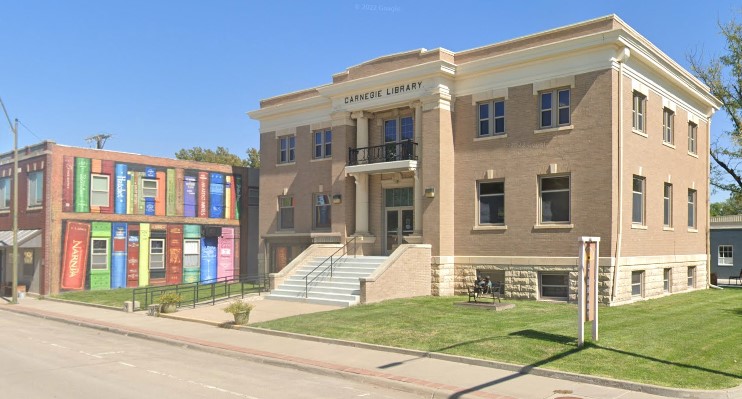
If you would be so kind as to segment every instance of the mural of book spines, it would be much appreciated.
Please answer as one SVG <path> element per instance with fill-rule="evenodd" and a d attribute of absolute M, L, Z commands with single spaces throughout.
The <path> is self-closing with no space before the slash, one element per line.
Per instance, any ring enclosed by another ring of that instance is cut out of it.
<path fill-rule="evenodd" d="M 201 239 L 201 253 L 200 276 L 200 281 L 214 281 L 217 276 L 217 237 L 205 237 Z"/>
<path fill-rule="evenodd" d="M 91 162 L 90 158 L 81 158 L 77 157 L 75 160 L 74 208 L 75 212 L 82 213 L 89 213 L 90 211 L 89 201 L 90 197 L 90 184 Z"/>
<path fill-rule="evenodd" d="M 132 194 L 133 190 L 132 179 L 132 172 L 127 170 L 127 180 L 126 185 L 127 189 L 126 194 L 126 214 L 133 214 L 134 210 L 133 205 Z"/>
<path fill-rule="evenodd" d="M 183 283 L 193 283 L 199 281 L 200 277 L 200 250 L 201 244 L 200 240 L 201 236 L 201 226 L 197 225 L 184 225 L 183 228 L 184 240 L 189 240 L 188 246 L 187 248 L 184 242 L 184 255 L 186 255 L 186 250 L 189 250 L 188 255 L 198 255 L 197 261 L 186 264 L 184 259 L 183 272 Z M 196 248 L 194 248 L 193 241 L 197 242 Z"/>
<path fill-rule="evenodd" d="M 108 177 L 108 206 L 100 206 L 100 212 L 109 214 L 114 212 L 114 204 L 115 182 L 115 169 L 114 162 L 110 160 L 103 160 L 101 166 L 102 174 L 107 175 Z"/>
<path fill-rule="evenodd" d="M 189 217 L 196 217 L 197 213 L 197 176 L 186 175 L 184 178 L 184 216 Z"/>
<path fill-rule="evenodd" d="M 210 197 L 209 218 L 224 218 L 224 175 L 219 173 L 210 173 Z"/>
<path fill-rule="evenodd" d="M 125 164 L 119 163 L 115 165 L 115 185 L 114 208 L 115 214 L 127 214 L 128 212 L 127 208 L 128 178 L 128 166 Z"/>
<path fill-rule="evenodd" d="M 105 290 L 110 288 L 111 282 L 111 246 L 112 224 L 109 222 L 92 222 L 91 227 L 91 238 L 95 238 L 92 242 L 91 258 L 90 287 L 91 290 Z M 94 260 L 95 265 L 91 264 Z"/>
<path fill-rule="evenodd" d="M 239 220 L 240 216 L 240 213 L 242 205 L 242 175 L 234 175 L 235 189 L 236 198 L 235 199 L 235 219 Z"/>
<path fill-rule="evenodd" d="M 233 190 L 232 175 L 225 175 L 224 192 L 224 218 L 229 219 L 234 219 L 233 214 L 233 204 L 234 202 L 232 196 Z"/>
<path fill-rule="evenodd" d="M 176 174 L 175 169 L 167 169 L 166 172 L 166 216 L 174 216 L 177 214 L 176 207 L 177 202 L 176 185 Z"/>
<path fill-rule="evenodd" d="M 156 171 L 156 179 L 158 184 L 157 195 L 155 199 L 155 215 L 160 216 L 166 216 L 167 186 L 167 179 L 165 171 Z"/>
<path fill-rule="evenodd" d="M 90 233 L 90 226 L 88 223 L 74 222 L 67 222 L 64 243 L 64 251 L 62 267 L 62 276 L 60 286 L 62 290 L 80 290 L 84 289 L 87 271 L 88 249 Z"/>
<path fill-rule="evenodd" d="M 75 186 L 74 188 L 75 181 L 74 177 L 75 173 L 75 159 L 71 156 L 63 156 L 63 171 L 62 194 L 62 212 L 72 212 L 74 209 L 74 198 Z"/>
<path fill-rule="evenodd" d="M 232 278 L 234 275 L 234 228 L 222 227 L 222 233 L 218 240 L 218 261 L 217 278 Z"/>
<path fill-rule="evenodd" d="M 101 160 L 97 159 L 91 159 L 91 164 L 90 171 L 91 175 L 96 175 L 98 176 L 102 174 L 102 164 Z M 100 213 L 101 209 L 100 205 L 94 205 L 90 204 L 90 213 Z M 92 186 L 92 181 L 91 183 L 91 190 L 96 188 Z"/>
<path fill-rule="evenodd" d="M 112 223 L 112 249 L 111 272 L 111 289 L 122 288 L 127 287 L 127 239 L 128 234 L 127 223 Z"/>
<path fill-rule="evenodd" d="M 127 254 L 127 287 L 134 288 L 139 286 L 139 224 L 129 224 L 128 229 Z"/>
<path fill-rule="evenodd" d="M 183 280 L 183 242 L 184 234 L 182 225 L 171 224 L 167 226 L 167 238 L 166 283 L 169 284 L 180 284 Z"/>
<path fill-rule="evenodd" d="M 198 172 L 198 217 L 207 218 L 209 214 L 209 208 L 208 204 L 209 196 L 209 183 L 208 172 Z"/>
<path fill-rule="evenodd" d="M 139 286 L 145 286 L 149 285 L 149 256 L 150 224 L 146 223 L 140 223 L 139 229 Z"/>
<path fill-rule="evenodd" d="M 180 169 L 175 169 L 175 191 L 176 195 L 175 206 L 175 216 L 184 216 L 184 209 L 185 195 L 184 197 L 185 185 L 184 181 L 185 177 L 184 174 L 185 174 L 184 170 L 179 168 Z"/>

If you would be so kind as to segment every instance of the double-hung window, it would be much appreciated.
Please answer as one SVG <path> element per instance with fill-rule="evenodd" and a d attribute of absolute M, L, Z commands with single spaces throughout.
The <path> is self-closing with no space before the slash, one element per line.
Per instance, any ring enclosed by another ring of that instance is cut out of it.
<path fill-rule="evenodd" d="M 313 221 L 314 219 L 313 227 L 317 229 L 330 228 L 331 224 L 331 205 L 329 199 L 329 195 L 325 194 L 314 194 L 314 207 L 313 211 L 314 215 Z"/>
<path fill-rule="evenodd" d="M 674 144 L 674 112 L 667 108 L 663 108 L 663 142 L 669 144 Z"/>
<path fill-rule="evenodd" d="M 481 182 L 478 184 L 479 206 L 479 225 L 504 225 L 504 199 L 505 195 L 504 188 L 504 182 Z"/>
<path fill-rule="evenodd" d="M 560 223 L 566 224 L 570 222 L 570 176 L 560 176 L 558 177 L 541 177 L 540 180 L 541 223 L 547 224 Z"/>
<path fill-rule="evenodd" d="M 328 130 L 314 132 L 314 159 L 331 158 L 332 156 L 332 132 L 329 128 Z"/>
<path fill-rule="evenodd" d="M 483 137 L 501 135 L 505 133 L 505 105 L 504 100 L 494 100 L 492 101 L 482 102 L 477 104 L 479 125 L 478 132 L 478 137 Z"/>
<path fill-rule="evenodd" d="M 279 154 L 278 163 L 291 163 L 295 161 L 295 137 L 294 135 L 279 137 Z"/>
<path fill-rule="evenodd" d="M 106 238 L 91 238 L 91 270 L 108 270 L 109 250 L 109 240 Z"/>
<path fill-rule="evenodd" d="M 644 295 L 643 287 L 644 279 L 644 271 L 632 271 L 631 278 L 632 297 L 643 297 Z"/>
<path fill-rule="evenodd" d="M 633 175 L 632 194 L 632 224 L 637 225 L 645 225 L 645 177 Z"/>
<path fill-rule="evenodd" d="M 279 229 L 285 230 L 294 228 L 294 209 L 293 196 L 279 196 L 278 200 L 279 206 Z"/>
<path fill-rule="evenodd" d="M 553 128 L 555 127 L 569 125 L 571 120 L 570 97 L 570 89 L 564 88 L 539 93 L 540 121 L 539 128 Z"/>
<path fill-rule="evenodd" d="M 687 268 L 687 286 L 692 289 L 695 285 L 695 277 L 696 267 L 692 266 Z"/>
<path fill-rule="evenodd" d="M 183 269 L 196 269 L 200 267 L 200 239 L 184 239 L 183 250 Z"/>
<path fill-rule="evenodd" d="M 697 126 L 694 122 L 689 122 L 688 127 L 688 152 L 692 154 L 697 154 Z"/>
<path fill-rule="evenodd" d="M 719 245 L 718 250 L 718 266 L 733 266 L 733 245 Z"/>
<path fill-rule="evenodd" d="M 2 178 L 0 181 L 0 210 L 6 210 L 10 208 L 11 200 L 11 178 Z"/>
<path fill-rule="evenodd" d="M 108 175 L 91 174 L 91 186 L 90 205 L 95 206 L 110 207 L 109 196 L 109 187 L 110 176 Z"/>
<path fill-rule="evenodd" d="M 158 181 L 154 179 L 142 179 L 142 196 L 145 198 L 153 198 L 153 199 L 157 197 L 158 187 Z"/>
<path fill-rule="evenodd" d="M 672 184 L 666 183 L 664 184 L 663 203 L 663 224 L 665 227 L 672 228 Z"/>
<path fill-rule="evenodd" d="M 150 239 L 149 264 L 149 270 L 165 270 L 165 239 Z"/>
<path fill-rule="evenodd" d="M 688 226 L 691 230 L 696 228 L 696 217 L 697 219 L 696 203 L 697 191 L 689 188 L 688 193 Z"/>
<path fill-rule="evenodd" d="M 633 115 L 632 125 L 633 129 L 640 132 L 645 132 L 646 96 L 638 92 L 634 92 L 633 96 L 632 117 Z"/>
<path fill-rule="evenodd" d="M 28 174 L 28 208 L 38 207 L 42 206 L 43 200 L 43 171 L 36 171 Z"/>
<path fill-rule="evenodd" d="M 663 290 L 666 294 L 671 292 L 671 277 L 672 279 L 671 273 L 671 269 L 666 267 L 663 271 Z"/>

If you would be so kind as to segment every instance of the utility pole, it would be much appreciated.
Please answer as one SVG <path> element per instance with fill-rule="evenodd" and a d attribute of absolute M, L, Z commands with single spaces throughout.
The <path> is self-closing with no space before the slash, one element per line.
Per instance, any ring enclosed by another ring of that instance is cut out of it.
<path fill-rule="evenodd" d="M 15 119 L 15 124 L 11 123 L 10 118 L 4 104 L 0 97 L 0 106 L 1 106 L 14 135 L 13 179 L 13 211 L 13 239 L 12 262 L 12 304 L 17 304 L 18 296 L 17 290 L 18 282 L 18 244 L 17 240 L 18 228 L 18 151 L 18 118 Z"/>
<path fill-rule="evenodd" d="M 96 148 L 99 149 L 103 149 L 104 146 L 107 139 L 112 137 L 114 135 L 110 134 L 99 134 L 97 135 L 91 136 L 86 138 L 85 140 L 89 143 L 94 142 L 96 143 Z"/>

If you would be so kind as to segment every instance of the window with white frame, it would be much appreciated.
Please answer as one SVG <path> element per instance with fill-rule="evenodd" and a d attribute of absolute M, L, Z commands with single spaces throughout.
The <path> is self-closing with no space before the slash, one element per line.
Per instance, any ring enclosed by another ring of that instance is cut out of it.
<path fill-rule="evenodd" d="M 107 270 L 108 268 L 109 251 L 108 238 L 91 238 L 91 270 Z"/>
<path fill-rule="evenodd" d="M 670 144 L 674 144 L 674 112 L 667 108 L 663 108 L 663 142 Z"/>
<path fill-rule="evenodd" d="M 569 277 L 567 273 L 539 273 L 540 296 L 541 298 L 550 299 L 567 299 L 569 294 Z"/>
<path fill-rule="evenodd" d="M 479 210 L 479 225 L 504 225 L 504 182 L 478 182 Z"/>
<path fill-rule="evenodd" d="M 666 267 L 663 271 L 663 290 L 666 294 L 671 292 L 671 269 Z"/>
<path fill-rule="evenodd" d="M 668 228 L 672 227 L 672 184 L 668 183 L 665 183 L 663 193 L 663 225 Z"/>
<path fill-rule="evenodd" d="M 109 187 L 110 176 L 107 175 L 91 174 L 91 179 L 90 206 L 99 206 L 106 207 L 110 206 L 109 195 Z"/>
<path fill-rule="evenodd" d="M 314 152 L 313 159 L 332 158 L 332 132 L 329 128 L 328 130 L 314 132 Z"/>
<path fill-rule="evenodd" d="M 10 208 L 11 200 L 11 178 L 2 178 L 0 181 L 0 210 L 6 210 Z"/>
<path fill-rule="evenodd" d="M 491 101 L 482 102 L 477 104 L 479 125 L 478 132 L 478 137 L 483 137 L 501 135 L 505 133 L 505 104 L 504 100 L 493 100 Z"/>
<path fill-rule="evenodd" d="M 694 122 L 689 122 L 688 127 L 688 152 L 692 154 L 697 154 L 697 126 Z"/>
<path fill-rule="evenodd" d="M 733 266 L 733 245 L 719 245 L 718 250 L 718 266 Z"/>
<path fill-rule="evenodd" d="M 331 205 L 329 199 L 329 195 L 325 194 L 314 194 L 314 207 L 313 211 L 314 215 L 313 222 L 313 228 L 319 229 L 330 228 L 331 226 Z"/>
<path fill-rule="evenodd" d="M 43 171 L 38 171 L 34 172 L 30 172 L 28 175 L 28 206 L 29 208 L 42 206 L 43 202 Z"/>
<path fill-rule="evenodd" d="M 631 280 L 632 297 L 644 297 L 644 292 L 643 288 L 644 284 L 644 271 L 632 271 Z"/>
<path fill-rule="evenodd" d="M 547 224 L 556 223 L 570 223 L 570 176 L 560 176 L 556 177 L 540 177 L 540 197 L 541 223 Z"/>
<path fill-rule="evenodd" d="M 183 265 L 184 269 L 195 269 L 200 267 L 200 239 L 184 239 L 183 254 Z"/>
<path fill-rule="evenodd" d="M 696 203 L 697 191 L 689 188 L 688 193 L 688 227 L 692 229 L 696 228 L 696 217 L 697 219 Z"/>
<path fill-rule="evenodd" d="M 154 179 L 142 179 L 142 196 L 145 198 L 153 198 L 153 199 L 157 197 L 158 189 L 158 181 Z"/>
<path fill-rule="evenodd" d="M 632 194 L 632 224 L 645 226 L 645 177 L 633 175 Z"/>
<path fill-rule="evenodd" d="M 696 267 L 692 266 L 687 268 L 687 285 L 690 289 L 691 288 L 695 286 L 695 277 Z"/>
<path fill-rule="evenodd" d="M 634 91 L 633 94 L 633 99 L 632 114 L 633 118 L 632 122 L 632 126 L 635 131 L 645 132 L 646 96 L 638 92 Z"/>
<path fill-rule="evenodd" d="M 294 209 L 293 196 L 279 196 L 278 200 L 279 206 L 279 224 L 278 222 L 279 229 L 285 230 L 294 228 Z"/>
<path fill-rule="evenodd" d="M 540 121 L 539 128 L 551 128 L 561 126 L 569 125 L 571 120 L 570 103 L 570 89 L 565 88 L 541 92 L 539 94 Z"/>
<path fill-rule="evenodd" d="M 150 257 L 149 262 L 149 270 L 165 270 L 165 239 L 150 239 L 150 249 L 149 253 Z"/>
<path fill-rule="evenodd" d="M 284 136 L 279 138 L 279 152 L 278 163 L 291 163 L 295 161 L 295 138 L 294 134 L 289 136 Z"/>

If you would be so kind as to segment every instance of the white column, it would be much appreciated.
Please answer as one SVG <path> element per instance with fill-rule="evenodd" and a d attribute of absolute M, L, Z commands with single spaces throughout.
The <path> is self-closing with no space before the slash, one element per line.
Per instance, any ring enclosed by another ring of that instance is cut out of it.
<path fill-rule="evenodd" d="M 414 180 L 414 230 L 413 235 L 418 236 L 422 236 L 422 227 L 423 219 L 422 214 L 423 194 L 420 153 L 422 155 L 422 105 L 419 101 L 414 104 L 415 115 L 414 119 L 415 141 L 417 144 L 415 155 L 418 157 L 417 168 L 415 171 Z"/>
<path fill-rule="evenodd" d="M 355 220 L 356 222 L 355 235 L 369 235 L 368 223 L 369 215 L 368 182 L 368 175 L 364 173 L 354 174 L 356 189 L 356 199 Z M 361 148 L 368 147 L 369 137 L 368 113 L 361 111 L 352 113 L 351 117 L 356 119 L 356 148 Z"/>

